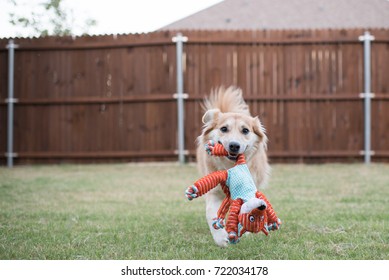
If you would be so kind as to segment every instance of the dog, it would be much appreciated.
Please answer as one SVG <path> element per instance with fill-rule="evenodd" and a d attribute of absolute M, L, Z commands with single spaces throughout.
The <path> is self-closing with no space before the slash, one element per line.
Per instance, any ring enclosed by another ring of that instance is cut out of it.
<path fill-rule="evenodd" d="M 202 118 L 203 126 L 202 133 L 197 139 L 197 149 L 196 153 L 199 172 L 204 176 L 214 171 L 231 168 L 235 164 L 235 160 L 238 154 L 244 153 L 249 168 L 257 188 L 265 187 L 270 176 L 270 168 L 267 155 L 267 145 L 268 139 L 265 132 L 265 129 L 258 117 L 251 116 L 248 106 L 243 98 L 242 89 L 232 86 L 228 88 L 221 87 L 212 91 L 209 97 L 205 99 L 203 105 L 205 113 Z M 228 233 L 223 229 L 216 230 L 212 225 L 215 217 L 225 195 L 220 186 L 214 189 L 205 195 L 206 207 L 206 219 L 215 243 L 222 248 L 228 245 Z M 204 146 L 210 139 L 223 145 L 228 152 L 228 157 L 210 157 L 205 151 Z"/>

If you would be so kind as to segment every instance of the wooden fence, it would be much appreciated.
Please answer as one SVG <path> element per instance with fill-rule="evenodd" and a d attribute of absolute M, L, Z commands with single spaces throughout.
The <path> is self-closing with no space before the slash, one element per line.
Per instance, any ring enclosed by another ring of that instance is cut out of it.
<path fill-rule="evenodd" d="M 19 46 L 15 53 L 15 98 L 19 99 L 15 106 L 14 137 L 15 163 L 28 163 L 175 160 L 177 145 L 177 115 L 176 100 L 172 97 L 176 90 L 176 50 L 172 38 L 177 32 L 157 32 L 148 34 L 67 38 L 13 39 Z M 299 30 L 295 31 L 189 31 L 182 33 L 190 39 L 184 46 L 184 87 L 189 96 L 185 101 L 185 140 L 190 160 L 195 158 L 195 140 L 201 131 L 201 101 L 211 88 L 223 85 L 236 85 L 242 88 L 253 115 L 258 115 L 266 127 L 269 140 L 269 156 L 274 161 L 303 161 L 308 162 L 348 160 L 363 161 L 363 100 L 359 97 L 363 89 L 363 44 L 357 39 L 365 30 Z M 376 95 L 372 100 L 372 137 L 373 161 L 389 161 L 389 30 L 371 29 L 375 39 L 372 43 L 372 92 Z M 7 71 L 7 40 L 2 39 L 0 46 L 0 162 L 5 164 L 7 129 L 6 125 Z"/>

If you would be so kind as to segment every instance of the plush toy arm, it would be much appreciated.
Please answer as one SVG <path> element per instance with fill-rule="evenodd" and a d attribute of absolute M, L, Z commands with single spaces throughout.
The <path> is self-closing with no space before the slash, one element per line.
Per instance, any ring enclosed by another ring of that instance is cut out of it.
<path fill-rule="evenodd" d="M 225 150 L 223 145 L 214 141 L 210 140 L 205 145 L 205 149 L 208 154 L 214 156 L 228 156 L 228 152 Z"/>
<path fill-rule="evenodd" d="M 243 201 L 243 200 L 239 198 L 231 202 L 229 214 L 226 225 L 226 230 L 228 234 L 228 238 L 230 243 L 237 243 L 239 239 L 238 236 L 238 224 L 239 222 L 238 217 Z"/>
<path fill-rule="evenodd" d="M 228 174 L 229 173 L 225 170 L 222 170 L 211 173 L 195 182 L 192 186 L 188 187 L 186 191 L 186 195 L 189 200 L 196 198 L 205 194 L 218 185 L 218 184 L 223 183 L 227 180 Z"/>
<path fill-rule="evenodd" d="M 277 216 L 271 204 L 267 198 L 264 194 L 258 191 L 256 193 L 256 197 L 265 201 L 267 205 L 266 211 L 268 222 L 267 220 L 268 224 L 267 228 L 270 232 L 270 230 L 277 230 L 282 223 L 280 219 Z"/>
<path fill-rule="evenodd" d="M 197 195 L 198 189 L 193 185 L 189 187 L 188 187 L 186 191 L 185 192 L 186 197 L 191 201 L 192 199 L 193 201 L 193 199 L 198 197 L 198 193 Z"/>

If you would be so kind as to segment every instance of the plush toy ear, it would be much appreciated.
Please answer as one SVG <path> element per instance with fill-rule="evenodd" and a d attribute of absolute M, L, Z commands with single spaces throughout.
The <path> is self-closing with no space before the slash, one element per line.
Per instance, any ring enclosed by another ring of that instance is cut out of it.
<path fill-rule="evenodd" d="M 258 208 L 259 210 L 263 210 L 266 209 L 267 206 L 265 201 L 261 199 L 255 198 L 251 198 L 242 205 L 240 212 L 240 214 L 243 214 L 251 212 L 253 209 Z M 260 209 L 261 208 L 263 209 Z"/>
<path fill-rule="evenodd" d="M 213 109 L 206 111 L 202 118 L 203 125 L 204 124 L 206 124 L 218 118 L 219 114 L 221 113 L 219 109 Z"/>

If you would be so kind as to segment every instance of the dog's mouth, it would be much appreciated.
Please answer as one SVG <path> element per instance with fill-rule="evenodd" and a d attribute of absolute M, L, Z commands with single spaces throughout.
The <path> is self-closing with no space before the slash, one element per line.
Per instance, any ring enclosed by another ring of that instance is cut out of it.
<path fill-rule="evenodd" d="M 249 146 L 247 145 L 244 150 L 243 153 L 232 153 L 231 151 L 228 151 L 228 155 L 227 158 L 233 161 L 236 161 L 239 155 L 240 154 L 242 154 L 246 152 Z"/>
<path fill-rule="evenodd" d="M 239 154 L 231 153 L 229 151 L 227 158 L 230 160 L 235 161 L 237 159 L 238 155 Z"/>
<path fill-rule="evenodd" d="M 227 149 L 226 149 L 228 153 L 228 155 L 226 156 L 229 160 L 234 161 L 236 161 L 239 155 L 239 153 L 234 153 Z M 221 141 L 218 141 L 218 143 L 224 146 Z M 246 148 L 245 151 L 247 148 L 246 146 Z"/>

